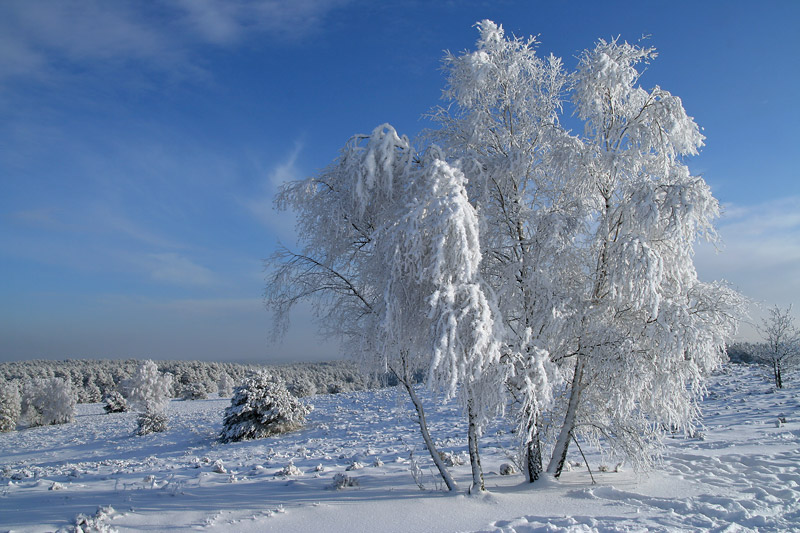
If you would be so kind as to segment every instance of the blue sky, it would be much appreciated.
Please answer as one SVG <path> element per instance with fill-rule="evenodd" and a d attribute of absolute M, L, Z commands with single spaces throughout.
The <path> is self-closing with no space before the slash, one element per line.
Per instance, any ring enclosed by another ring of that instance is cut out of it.
<path fill-rule="evenodd" d="M 702 279 L 726 279 L 746 295 L 768 305 L 800 304 L 800 144 L 797 88 L 800 84 L 800 2 L 629 2 L 527 1 L 459 2 L 331 0 L 262 1 L 182 0 L 142 2 L 7 0 L 0 7 L 0 361 L 36 358 L 139 357 L 280 362 L 338 357 L 340 347 L 315 335 L 309 308 L 298 311 L 285 342 L 269 344 L 270 317 L 262 305 L 264 278 L 262 263 L 279 242 L 294 245 L 292 216 L 272 211 L 271 198 L 280 182 L 310 176 L 333 160 L 348 138 L 387 121 L 410 137 L 429 125 L 421 116 L 439 101 L 444 82 L 439 66 L 444 50 L 461 51 L 472 47 L 478 35 L 473 23 L 488 17 L 518 36 L 539 35 L 541 54 L 555 53 L 571 68 L 578 53 L 599 39 L 618 36 L 633 43 L 645 35 L 660 54 L 642 79 L 643 86 L 659 85 L 681 97 L 687 110 L 705 130 L 706 148 L 688 164 L 707 179 L 726 210 L 719 226 L 726 245 L 720 254 L 701 246 L 695 259 Z"/>

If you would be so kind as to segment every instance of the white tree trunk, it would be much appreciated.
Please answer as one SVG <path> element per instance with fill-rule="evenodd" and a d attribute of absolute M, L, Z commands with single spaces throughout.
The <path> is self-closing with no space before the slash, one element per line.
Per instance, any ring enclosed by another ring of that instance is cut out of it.
<path fill-rule="evenodd" d="M 422 403 L 412 386 L 405 359 L 403 357 L 403 372 L 402 376 L 393 370 L 392 371 L 401 383 L 403 384 L 409 395 L 417 413 L 421 432 L 423 439 L 432 459 L 449 491 L 458 491 L 458 486 L 452 476 L 445 466 L 429 432 Z"/>
<path fill-rule="evenodd" d="M 577 412 L 583 387 L 582 381 L 585 362 L 582 354 L 577 355 L 575 370 L 570 393 L 570 396 L 564 420 L 558 437 L 546 472 L 558 478 L 562 471 L 566 460 L 569 444 L 574 429 Z"/>
<path fill-rule="evenodd" d="M 473 407 L 473 399 L 468 399 L 468 444 L 470 460 L 472 472 L 472 484 L 469 492 L 472 494 L 486 491 L 480 461 L 478 443 L 478 428 Z"/>

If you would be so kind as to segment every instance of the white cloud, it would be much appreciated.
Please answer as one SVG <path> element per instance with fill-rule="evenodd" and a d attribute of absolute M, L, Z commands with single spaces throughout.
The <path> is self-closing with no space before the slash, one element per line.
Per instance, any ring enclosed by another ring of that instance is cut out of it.
<path fill-rule="evenodd" d="M 279 0 L 182 0 L 178 2 L 159 1 L 149 2 L 85 0 L 10 0 L 0 3 L 0 80 L 14 77 L 45 78 L 64 68 L 64 64 L 92 65 L 98 62 L 124 63 L 131 60 L 140 61 L 152 68 L 173 72 L 182 66 L 194 71 L 188 50 L 196 44 L 232 45 L 251 35 L 263 34 L 283 42 L 298 41 L 319 28 L 326 15 L 350 0 L 297 0 L 290 2 Z"/>
<path fill-rule="evenodd" d="M 719 251 L 708 245 L 697 246 L 696 263 L 701 280 L 725 279 L 756 304 L 752 309 L 753 319 L 758 322 L 760 312 L 757 305 L 768 306 L 777 305 L 785 307 L 792 303 L 800 305 L 800 197 L 789 197 L 749 206 L 730 205 L 725 207 L 723 216 L 719 222 L 718 229 L 724 243 Z M 751 327 L 743 331 L 748 336 L 755 335 Z"/>

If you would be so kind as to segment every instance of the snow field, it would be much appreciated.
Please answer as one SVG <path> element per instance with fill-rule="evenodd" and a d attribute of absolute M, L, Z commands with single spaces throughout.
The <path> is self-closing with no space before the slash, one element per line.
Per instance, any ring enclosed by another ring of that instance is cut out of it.
<path fill-rule="evenodd" d="M 227 400 L 172 401 L 169 406 L 170 428 L 166 433 L 137 436 L 135 413 L 104 414 L 101 404 L 79 405 L 74 423 L 0 434 L 0 530 L 35 532 L 71 528 L 80 514 L 111 531 L 484 531 L 508 533 L 538 531 L 788 531 L 800 529 L 800 401 L 796 384 L 776 393 L 760 369 L 729 364 L 712 380 L 704 407 L 704 427 L 692 438 L 668 438 L 662 464 L 650 475 L 638 475 L 624 468 L 614 473 L 615 463 L 585 449 L 598 485 L 592 485 L 584 465 L 564 473 L 559 481 L 545 480 L 531 488 L 520 475 L 500 476 L 499 471 L 514 446 L 512 435 L 492 429 L 482 439 L 482 458 L 489 494 L 478 497 L 445 494 L 421 440 L 410 404 L 400 388 L 308 398 L 314 406 L 304 429 L 294 433 L 253 441 L 225 444 L 216 442 Z M 452 470 L 463 491 L 470 485 L 465 427 L 455 405 L 435 406 L 426 396 L 426 410 L 432 433 L 442 449 L 466 460 Z M 569 459 L 577 464 L 581 459 L 576 449 Z"/>

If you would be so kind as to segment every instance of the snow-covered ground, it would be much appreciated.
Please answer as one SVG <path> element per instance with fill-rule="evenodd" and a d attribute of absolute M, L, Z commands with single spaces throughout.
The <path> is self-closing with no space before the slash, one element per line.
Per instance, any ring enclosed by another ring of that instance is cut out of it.
<path fill-rule="evenodd" d="M 84 514 L 97 526 L 122 531 L 367 531 L 476 531 L 499 532 L 558 531 L 787 531 L 800 529 L 800 388 L 791 382 L 786 390 L 774 392 L 761 369 L 730 364 L 712 379 L 709 396 L 703 403 L 705 429 L 697 437 L 668 439 L 662 465 L 645 476 L 627 470 L 600 472 L 601 458 L 587 453 L 597 484 L 593 486 L 584 466 L 564 473 L 559 481 L 546 481 L 532 487 L 519 475 L 501 476 L 498 472 L 513 444 L 510 435 L 491 432 L 483 438 L 482 460 L 490 493 L 479 497 L 446 494 L 434 474 L 402 389 L 315 397 L 306 428 L 296 433 L 251 442 L 220 444 L 215 441 L 228 400 L 173 401 L 170 406 L 171 427 L 166 433 L 135 437 L 135 414 L 104 414 L 99 404 L 79 405 L 75 423 L 0 434 L 0 531 L 48 531 L 75 526 L 77 515 Z M 429 403 L 430 428 L 443 449 L 466 458 L 466 434 L 454 406 L 435 408 Z M 469 485 L 469 465 L 452 469 L 463 489 Z M 333 489 L 335 475 L 344 474 L 357 481 L 357 485 Z M 412 475 L 414 461 L 420 466 L 422 491 Z M 290 463 L 302 474 L 280 475 Z"/>

